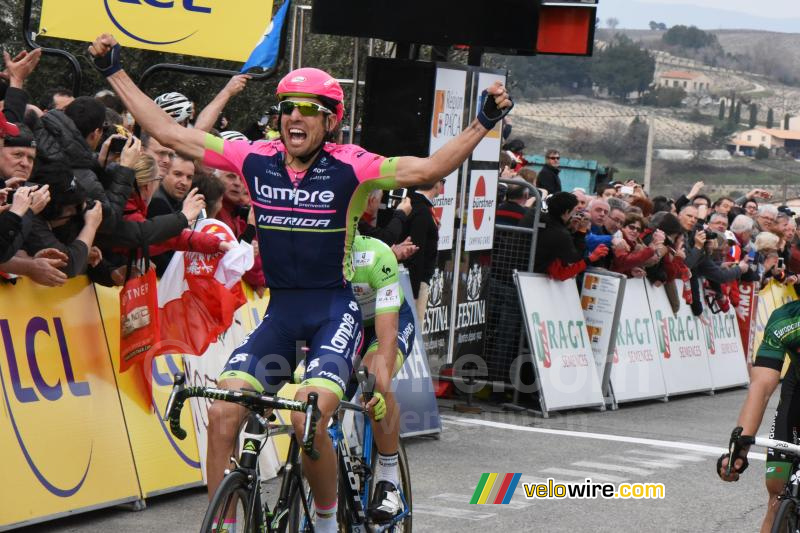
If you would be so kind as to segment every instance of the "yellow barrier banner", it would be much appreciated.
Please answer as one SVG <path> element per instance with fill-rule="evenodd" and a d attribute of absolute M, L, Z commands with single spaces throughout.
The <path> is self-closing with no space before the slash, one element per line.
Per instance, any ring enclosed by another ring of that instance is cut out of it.
<path fill-rule="evenodd" d="M 751 360 L 754 361 L 759 347 L 764 337 L 764 331 L 768 320 L 773 311 L 787 303 L 797 300 L 798 296 L 793 286 L 780 283 L 772 279 L 758 292 L 757 310 L 755 320 L 755 328 Z M 790 361 L 788 356 L 786 356 L 781 374 L 782 378 L 785 375 Z"/>
<path fill-rule="evenodd" d="M 187 432 L 187 437 L 183 440 L 176 439 L 169 430 L 169 425 L 161 419 L 173 384 L 173 374 L 185 371 L 181 355 L 165 355 L 156 357 L 153 361 L 152 398 L 153 409 L 143 409 L 141 397 L 145 389 L 136 366 L 123 373 L 119 374 L 119 308 L 119 288 L 96 286 L 101 315 L 106 332 L 130 439 L 142 494 L 146 497 L 187 487 L 203 485 L 198 448 L 191 410 L 187 402 L 181 416 L 181 425 Z"/>
<path fill-rule="evenodd" d="M 271 23 L 273 6 L 272 0 L 43 0 L 40 28 L 40 35 L 90 42 L 103 33 L 112 33 L 123 46 L 240 62 L 244 62 L 266 33 Z"/>
<path fill-rule="evenodd" d="M 0 527 L 34 521 L 64 513 L 140 499 L 140 493 L 114 376 L 93 287 L 85 277 L 70 279 L 62 288 L 42 287 L 22 277 L 13 285 L 0 286 L 0 384 L 3 406 L 0 415 L 0 452 L 3 468 L 3 482 L 0 486 Z"/>

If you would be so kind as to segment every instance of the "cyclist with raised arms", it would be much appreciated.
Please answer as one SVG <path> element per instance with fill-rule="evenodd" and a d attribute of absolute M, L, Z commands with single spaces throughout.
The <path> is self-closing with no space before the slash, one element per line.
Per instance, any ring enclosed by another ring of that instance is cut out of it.
<path fill-rule="evenodd" d="M 786 304 L 773 311 L 765 327 L 763 340 L 757 352 L 750 377 L 750 386 L 736 425 L 743 428 L 742 435 L 754 436 L 761 424 L 763 416 L 770 398 L 780 382 L 780 376 L 786 353 L 792 361 L 782 383 L 779 403 L 774 416 L 769 438 L 788 442 L 792 442 L 800 427 L 800 377 L 797 357 L 800 352 L 800 300 Z M 779 498 L 791 473 L 792 458 L 770 448 L 767 453 L 766 472 L 766 486 L 769 498 L 767 510 L 761 529 L 763 533 L 770 533 L 779 505 Z M 729 475 L 727 476 L 728 454 L 722 454 L 717 463 L 717 473 L 724 481 L 738 481 L 740 475 L 748 466 L 747 447 L 742 449 L 740 458 L 736 459 Z"/>
<path fill-rule="evenodd" d="M 456 137 L 428 158 L 379 156 L 354 145 L 340 145 L 329 142 L 343 116 L 343 92 L 337 80 L 321 70 L 305 68 L 291 72 L 278 83 L 281 139 L 269 142 L 226 141 L 204 132 L 179 126 L 137 87 L 121 67 L 121 47 L 111 35 L 103 34 L 88 47 L 96 65 L 143 129 L 151 133 L 162 144 L 219 169 L 240 174 L 249 189 L 255 213 L 264 272 L 270 291 L 270 302 L 263 321 L 230 356 L 217 386 L 229 389 L 253 388 L 275 393 L 290 378 L 297 359 L 297 341 L 308 340 L 310 351 L 306 377 L 294 398 L 304 402 L 311 392 L 317 393 L 321 415 L 314 442 L 319 458 L 303 457 L 303 470 L 313 492 L 317 518 L 315 529 L 321 533 L 337 530 L 337 464 L 332 444 L 325 429 L 344 392 L 361 339 L 361 315 L 349 282 L 353 274 L 351 244 L 370 190 L 402 188 L 434 183 L 458 168 L 490 130 L 508 113 L 513 104 L 501 83 L 496 83 L 487 90 L 476 119 Z M 224 474 L 246 409 L 232 403 L 215 402 L 209 412 L 207 475 L 209 494 L 213 495 Z M 293 413 L 292 420 L 297 436 L 303 433 L 304 415 Z"/>

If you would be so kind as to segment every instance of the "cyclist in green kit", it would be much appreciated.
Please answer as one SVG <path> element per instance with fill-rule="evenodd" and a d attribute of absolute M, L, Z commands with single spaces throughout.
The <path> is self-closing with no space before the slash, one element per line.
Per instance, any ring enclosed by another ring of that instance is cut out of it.
<path fill-rule="evenodd" d="M 763 340 L 757 352 L 751 375 L 750 387 L 736 425 L 742 427 L 742 435 L 753 436 L 759 428 L 770 397 L 780 382 L 781 371 L 786 354 L 790 357 L 791 363 L 782 384 L 779 403 L 774 416 L 769 438 L 792 443 L 800 428 L 800 381 L 798 359 L 800 352 L 800 300 L 786 304 L 773 311 L 765 327 Z M 766 486 L 769 495 L 767 512 L 761 530 L 768 533 L 771 529 L 779 504 L 779 498 L 790 474 L 791 458 L 774 449 L 768 449 L 766 466 Z M 748 448 L 744 448 L 732 468 L 731 474 L 727 476 L 728 453 L 724 454 L 717 462 L 717 472 L 724 481 L 738 481 L 739 475 L 748 467 L 747 454 Z"/>

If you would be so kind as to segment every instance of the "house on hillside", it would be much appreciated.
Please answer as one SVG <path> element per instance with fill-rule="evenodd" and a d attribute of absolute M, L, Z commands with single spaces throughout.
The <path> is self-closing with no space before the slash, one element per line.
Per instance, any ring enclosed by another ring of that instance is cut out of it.
<path fill-rule="evenodd" d="M 657 74 L 655 82 L 657 87 L 683 88 L 686 94 L 709 93 L 711 89 L 711 81 L 709 77 L 704 74 L 698 72 L 684 71 L 667 71 Z"/>
<path fill-rule="evenodd" d="M 727 148 L 731 153 L 753 157 L 757 148 L 762 145 L 766 147 L 773 155 L 779 153 L 786 153 L 796 158 L 800 158 L 800 131 L 785 130 L 779 129 L 756 128 L 737 133 L 727 144 Z"/>

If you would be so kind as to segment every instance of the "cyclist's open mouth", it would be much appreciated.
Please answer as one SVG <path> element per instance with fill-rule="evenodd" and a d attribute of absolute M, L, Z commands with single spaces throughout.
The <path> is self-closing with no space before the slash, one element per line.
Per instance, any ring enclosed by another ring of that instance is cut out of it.
<path fill-rule="evenodd" d="M 289 141 L 292 145 L 296 146 L 300 146 L 306 141 L 307 135 L 303 130 L 296 128 L 289 128 Z"/>

